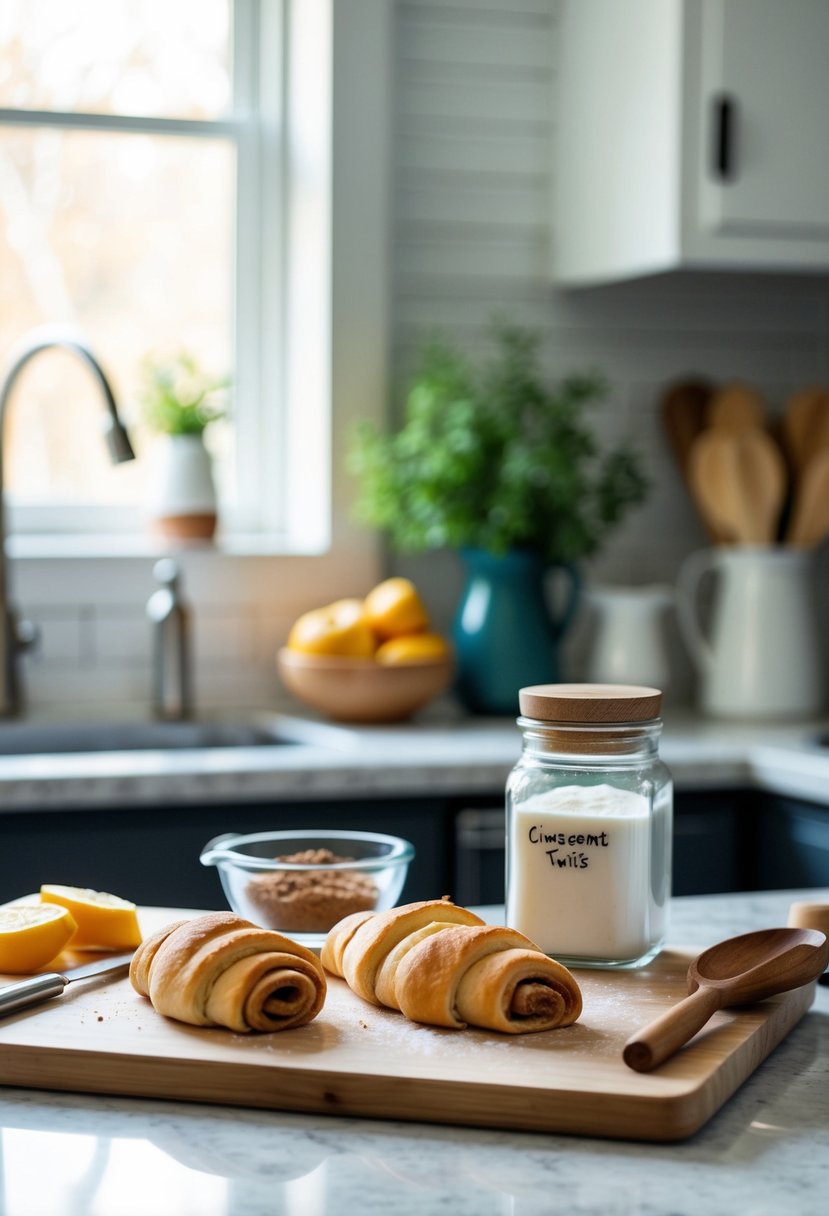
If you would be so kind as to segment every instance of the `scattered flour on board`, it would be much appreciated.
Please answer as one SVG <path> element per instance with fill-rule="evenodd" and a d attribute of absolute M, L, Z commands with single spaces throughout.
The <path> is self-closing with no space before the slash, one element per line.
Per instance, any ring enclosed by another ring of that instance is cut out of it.
<path fill-rule="evenodd" d="M 510 1050 L 514 1036 L 477 1030 L 469 1027 L 463 1030 L 434 1027 L 413 1022 L 399 1014 L 372 1009 L 368 1017 L 361 1018 L 356 1024 L 356 1029 L 365 1037 L 360 1041 L 370 1041 L 382 1047 L 392 1047 L 410 1054 L 414 1057 L 443 1055 L 456 1059 L 460 1056 L 473 1056 L 491 1052 L 493 1048 L 497 1050 Z"/>

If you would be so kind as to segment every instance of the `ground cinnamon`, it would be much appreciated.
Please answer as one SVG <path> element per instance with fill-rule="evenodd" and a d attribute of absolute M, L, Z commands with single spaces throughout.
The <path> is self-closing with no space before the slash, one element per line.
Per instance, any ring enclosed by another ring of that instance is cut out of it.
<path fill-rule="evenodd" d="M 287 933 L 324 933 L 345 916 L 355 912 L 375 909 L 378 892 L 376 885 L 370 877 L 356 872 L 332 869 L 266 872 L 251 879 L 247 887 L 247 895 L 258 910 L 267 927 Z M 331 866 L 354 859 L 340 856 L 327 849 L 309 849 L 298 853 L 278 857 L 273 860 L 297 864 Z"/>

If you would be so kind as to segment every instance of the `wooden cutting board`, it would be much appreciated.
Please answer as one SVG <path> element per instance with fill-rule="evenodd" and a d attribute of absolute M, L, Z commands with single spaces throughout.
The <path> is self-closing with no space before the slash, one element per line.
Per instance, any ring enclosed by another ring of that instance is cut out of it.
<path fill-rule="evenodd" d="M 814 997 L 814 984 L 743 1010 L 721 1011 L 679 1055 L 651 1074 L 634 1073 L 623 1064 L 620 1051 L 627 1037 L 684 995 L 687 965 L 696 952 L 668 949 L 646 968 L 633 971 L 576 971 L 584 996 L 584 1012 L 576 1026 L 522 1037 L 423 1027 L 361 1001 L 340 980 L 332 979 L 324 1010 L 312 1024 L 292 1031 L 257 1036 L 190 1027 L 160 1017 L 125 979 L 77 982 L 61 997 L 0 1020 L 0 1077 L 5 1085 L 172 1099 L 287 1110 L 656 1141 L 679 1141 L 703 1126 L 807 1011 Z M 141 918 L 145 933 L 187 913 L 147 908 Z"/>

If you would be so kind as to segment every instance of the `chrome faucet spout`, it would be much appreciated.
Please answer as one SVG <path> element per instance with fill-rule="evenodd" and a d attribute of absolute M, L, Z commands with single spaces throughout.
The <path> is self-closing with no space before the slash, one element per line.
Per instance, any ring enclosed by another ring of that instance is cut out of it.
<path fill-rule="evenodd" d="M 25 366 L 40 352 L 52 348 L 62 348 L 76 353 L 89 368 L 99 386 L 107 412 L 104 427 L 104 435 L 112 460 L 117 463 L 132 460 L 135 456 L 128 433 L 120 418 L 114 394 L 102 367 L 82 336 L 67 328 L 41 325 L 27 334 L 12 352 L 11 361 L 0 386 L 0 718 L 14 716 L 20 712 L 23 703 L 18 666 L 19 655 L 31 646 L 34 634 L 27 622 L 20 622 L 10 602 L 6 549 L 6 535 L 4 501 L 4 442 L 6 410 L 18 377 Z"/>
<path fill-rule="evenodd" d="M 135 455 L 127 432 L 120 418 L 114 394 L 106 374 L 95 356 L 82 337 L 70 329 L 53 326 L 40 326 L 26 335 L 12 352 L 11 362 L 0 387 L 0 456 L 2 455 L 5 413 L 16 381 L 23 368 L 40 352 L 52 348 L 62 348 L 74 352 L 86 363 L 100 387 L 107 411 L 104 434 L 113 461 L 118 463 L 134 459 Z"/>

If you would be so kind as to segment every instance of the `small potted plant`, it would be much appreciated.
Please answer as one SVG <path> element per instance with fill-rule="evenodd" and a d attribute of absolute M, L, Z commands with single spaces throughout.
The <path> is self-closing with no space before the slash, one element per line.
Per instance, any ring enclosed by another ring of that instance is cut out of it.
<path fill-rule="evenodd" d="M 551 389 L 540 374 L 537 336 L 515 326 L 496 325 L 494 355 L 477 367 L 445 339 L 434 339 L 426 345 L 408 391 L 402 425 L 389 435 L 365 420 L 354 430 L 348 465 L 359 481 L 356 511 L 358 519 L 385 532 L 398 552 L 457 549 L 465 567 L 465 586 L 453 629 L 458 658 L 458 691 L 469 708 L 486 713 L 515 713 L 521 685 L 559 680 L 558 644 L 577 606 L 580 561 L 595 553 L 629 508 L 645 499 L 647 484 L 638 454 L 626 443 L 603 453 L 585 412 L 604 397 L 608 388 L 600 375 L 573 375 Z M 547 575 L 554 566 L 564 570 L 570 585 L 564 606 L 554 618 L 550 612 Z"/>
<path fill-rule="evenodd" d="M 191 354 L 182 352 L 168 359 L 147 358 L 143 366 L 142 407 L 147 426 L 157 435 L 155 475 L 150 496 L 149 513 L 153 529 L 168 538 L 184 540 L 209 539 L 214 535 L 217 523 L 217 500 L 211 457 L 204 443 L 204 432 L 210 424 L 225 416 L 224 396 L 229 381 L 205 374 Z"/>

